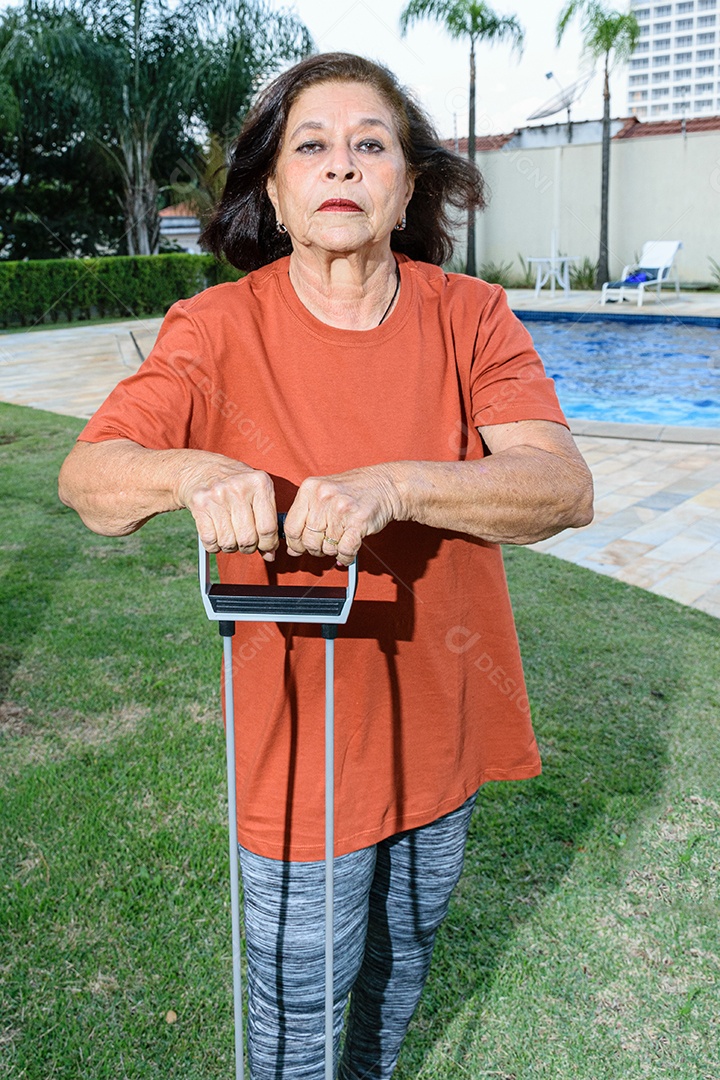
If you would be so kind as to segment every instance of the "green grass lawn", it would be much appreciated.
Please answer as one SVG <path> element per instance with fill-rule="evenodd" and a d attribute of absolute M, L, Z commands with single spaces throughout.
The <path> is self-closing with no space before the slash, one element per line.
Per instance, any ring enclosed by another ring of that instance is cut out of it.
<path fill-rule="evenodd" d="M 167 515 L 126 540 L 96 538 L 56 500 L 56 474 L 81 422 L 37 411 L 0 405 L 1 574 L 0 683 L 0 1079 L 5 1080 L 225 1080 L 233 1075 L 230 956 L 222 725 L 219 716 L 220 637 L 205 619 L 196 585 L 194 532 L 187 514 Z M 396 1074 L 397 1078 L 528 1080 L 720 1079 L 720 625 L 711 617 L 541 554 L 511 549 L 507 563 L 545 772 L 536 781 L 484 787 L 474 817 L 464 876 L 437 945 L 432 974 Z"/>

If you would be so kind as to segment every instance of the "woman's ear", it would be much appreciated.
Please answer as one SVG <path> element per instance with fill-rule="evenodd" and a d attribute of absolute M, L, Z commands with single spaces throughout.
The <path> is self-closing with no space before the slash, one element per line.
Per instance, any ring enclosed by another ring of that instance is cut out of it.
<path fill-rule="evenodd" d="M 413 176 L 408 173 L 407 178 L 406 198 L 405 209 L 406 210 L 414 192 L 415 180 L 414 176 Z"/>
<path fill-rule="evenodd" d="M 266 185 L 266 192 L 274 208 L 278 220 L 280 220 L 277 187 L 276 181 L 274 175 L 272 175 L 267 178 Z"/>

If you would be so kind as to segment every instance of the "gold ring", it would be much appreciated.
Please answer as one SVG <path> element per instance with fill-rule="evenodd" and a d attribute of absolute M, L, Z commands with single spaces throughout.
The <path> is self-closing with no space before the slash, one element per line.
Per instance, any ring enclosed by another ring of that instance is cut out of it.
<path fill-rule="evenodd" d="M 325 536 L 324 541 L 329 544 L 334 546 L 338 546 L 337 545 L 339 541 L 335 539 Z"/>

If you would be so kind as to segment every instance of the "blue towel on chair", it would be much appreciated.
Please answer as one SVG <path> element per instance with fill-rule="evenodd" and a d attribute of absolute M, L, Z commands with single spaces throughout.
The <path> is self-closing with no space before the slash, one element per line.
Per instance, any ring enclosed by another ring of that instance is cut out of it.
<path fill-rule="evenodd" d="M 612 282 L 608 284 L 608 288 L 620 288 L 626 286 L 631 286 L 650 281 L 656 281 L 660 272 L 653 270 L 640 270 L 631 274 L 625 279 L 621 281 Z"/>

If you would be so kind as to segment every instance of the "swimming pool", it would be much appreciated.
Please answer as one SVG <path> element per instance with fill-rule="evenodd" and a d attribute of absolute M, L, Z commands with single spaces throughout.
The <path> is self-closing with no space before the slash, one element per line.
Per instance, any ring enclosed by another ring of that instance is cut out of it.
<path fill-rule="evenodd" d="M 720 328 L 711 321 L 689 325 L 675 320 L 658 322 L 656 317 L 635 322 L 634 315 L 620 319 L 538 318 L 537 313 L 518 312 L 531 334 L 548 373 L 555 381 L 559 398 L 565 412 L 571 418 L 622 422 L 707 427 L 720 427 Z"/>

